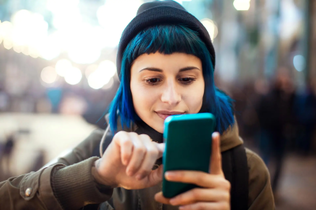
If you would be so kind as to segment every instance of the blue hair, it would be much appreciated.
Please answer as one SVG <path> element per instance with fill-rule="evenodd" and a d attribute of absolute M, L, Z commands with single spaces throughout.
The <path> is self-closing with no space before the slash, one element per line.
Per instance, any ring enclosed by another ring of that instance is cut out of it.
<path fill-rule="evenodd" d="M 130 87 L 130 71 L 132 63 L 138 56 L 146 53 L 148 54 L 158 52 L 164 54 L 171 54 L 175 52 L 191 54 L 201 59 L 202 64 L 204 81 L 205 81 L 205 88 L 202 107 L 200 112 L 208 112 L 213 114 L 216 118 L 216 131 L 221 133 L 234 124 L 234 117 L 232 99 L 226 94 L 215 87 L 213 74 L 214 70 L 211 60 L 211 56 L 204 43 L 201 41 L 196 32 L 182 25 L 158 25 L 144 30 L 139 33 L 130 41 L 123 54 L 121 66 L 120 85 L 116 94 L 111 104 L 109 112 L 109 121 L 112 132 L 117 132 L 117 120 L 119 115 L 122 128 L 130 128 L 131 124 L 140 120 L 134 109 Z"/>

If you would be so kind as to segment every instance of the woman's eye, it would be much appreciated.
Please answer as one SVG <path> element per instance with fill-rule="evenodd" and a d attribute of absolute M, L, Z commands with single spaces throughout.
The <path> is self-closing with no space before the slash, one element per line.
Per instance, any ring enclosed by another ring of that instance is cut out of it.
<path fill-rule="evenodd" d="M 162 80 L 158 78 L 149 78 L 151 79 L 146 79 L 146 83 L 153 85 L 157 84 Z"/>
<path fill-rule="evenodd" d="M 183 77 L 185 78 L 179 78 L 179 81 L 184 84 L 189 84 L 193 82 L 194 81 L 196 80 L 193 78 L 187 77 Z"/>

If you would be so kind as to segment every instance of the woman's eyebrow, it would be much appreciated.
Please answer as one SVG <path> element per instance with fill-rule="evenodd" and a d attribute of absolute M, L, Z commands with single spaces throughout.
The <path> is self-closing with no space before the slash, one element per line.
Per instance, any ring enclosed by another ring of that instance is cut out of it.
<path fill-rule="evenodd" d="M 162 72 L 164 71 L 158 68 L 151 67 L 147 67 L 142 69 L 138 72 L 141 72 L 145 70 L 157 72 Z M 193 66 L 190 66 L 182 68 L 178 71 L 180 72 L 192 70 L 201 70 L 197 67 Z"/>
<path fill-rule="evenodd" d="M 151 67 L 147 67 L 142 69 L 138 72 L 141 72 L 145 70 L 158 72 L 162 72 L 164 71 L 158 68 Z"/>
<path fill-rule="evenodd" d="M 181 72 L 191 70 L 201 70 L 197 67 L 193 66 L 190 66 L 182 68 L 178 71 Z"/>

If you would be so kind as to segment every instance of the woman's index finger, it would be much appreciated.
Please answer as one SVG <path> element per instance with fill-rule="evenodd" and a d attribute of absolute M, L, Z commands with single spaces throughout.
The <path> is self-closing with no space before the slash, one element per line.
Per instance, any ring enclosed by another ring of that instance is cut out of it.
<path fill-rule="evenodd" d="M 223 175 L 222 166 L 222 162 L 220 144 L 220 135 L 218 132 L 214 132 L 212 135 L 212 151 L 210 163 L 210 173 L 213 174 Z"/>

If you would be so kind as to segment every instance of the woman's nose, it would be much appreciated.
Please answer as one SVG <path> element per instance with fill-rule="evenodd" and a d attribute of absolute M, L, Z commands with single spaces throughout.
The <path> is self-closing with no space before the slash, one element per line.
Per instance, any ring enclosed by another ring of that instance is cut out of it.
<path fill-rule="evenodd" d="M 165 87 L 162 94 L 161 99 L 161 100 L 163 103 L 167 103 L 169 105 L 177 105 L 181 100 L 181 95 L 174 82 L 169 82 Z"/>

